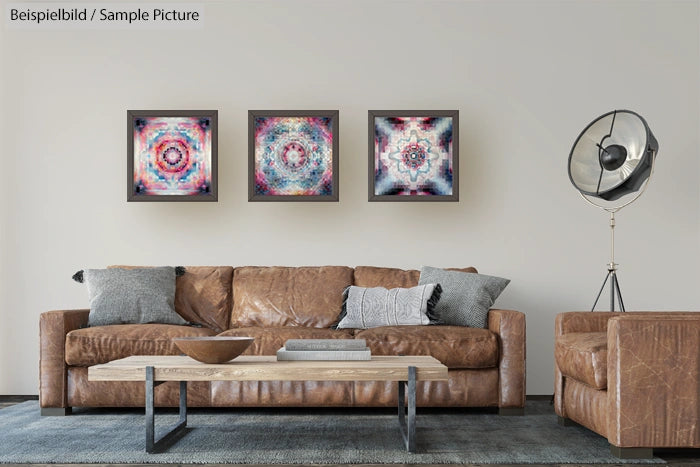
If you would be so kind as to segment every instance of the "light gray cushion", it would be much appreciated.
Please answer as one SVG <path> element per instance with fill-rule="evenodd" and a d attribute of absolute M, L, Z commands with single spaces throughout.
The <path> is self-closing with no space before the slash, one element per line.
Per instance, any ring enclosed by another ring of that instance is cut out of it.
<path fill-rule="evenodd" d="M 426 325 L 435 323 L 433 316 L 433 310 L 440 297 L 441 287 L 437 284 L 427 284 L 409 288 L 398 288 L 388 289 L 380 287 L 368 288 L 353 286 L 348 287 L 345 291 L 343 307 L 336 329 L 352 328 L 359 329 L 365 329 L 383 326 L 408 325 Z"/>
<path fill-rule="evenodd" d="M 421 270 L 419 284 L 438 283 L 442 286 L 443 291 L 440 300 L 436 306 L 434 312 L 437 319 L 448 325 L 457 325 L 481 328 L 486 328 L 488 311 L 496 299 L 509 283 L 509 279 L 473 273 L 467 273 L 424 266 Z"/>
<path fill-rule="evenodd" d="M 90 311 L 88 319 L 88 326 L 97 326 L 115 324 L 127 324 L 154 323 L 183 325 L 188 323 L 175 312 L 174 304 L 176 272 L 174 267 L 155 267 L 151 268 L 123 269 L 119 268 L 101 269 L 87 269 L 83 271 L 82 277 L 87 287 L 90 305 Z"/>

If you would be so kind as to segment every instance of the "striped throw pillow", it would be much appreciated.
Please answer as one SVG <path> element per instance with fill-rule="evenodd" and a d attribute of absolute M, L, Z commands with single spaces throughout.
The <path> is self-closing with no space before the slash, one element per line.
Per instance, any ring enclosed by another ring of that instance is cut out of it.
<path fill-rule="evenodd" d="M 425 284 L 410 288 L 398 288 L 388 289 L 380 287 L 367 288 L 351 286 L 345 290 L 343 307 L 338 322 L 333 328 L 337 329 L 353 328 L 358 329 L 365 329 L 383 326 L 440 324 L 433 314 L 433 310 L 438 302 L 442 289 L 439 284 Z"/>

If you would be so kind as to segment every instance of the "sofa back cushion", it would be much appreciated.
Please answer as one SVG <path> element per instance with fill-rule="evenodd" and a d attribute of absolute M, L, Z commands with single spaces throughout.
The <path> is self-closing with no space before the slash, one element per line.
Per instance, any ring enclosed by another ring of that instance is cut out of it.
<path fill-rule="evenodd" d="M 176 278 L 175 302 L 174 300 L 175 311 L 187 321 L 205 326 L 217 332 L 222 332 L 228 328 L 232 305 L 232 289 L 233 267 L 229 266 L 186 266 L 184 274 Z M 110 268 L 134 268 L 137 266 L 110 266 Z"/>
<path fill-rule="evenodd" d="M 354 271 L 354 285 L 361 287 L 383 287 L 388 289 L 397 288 L 408 288 L 417 286 L 420 275 L 420 270 L 405 270 L 394 268 L 389 268 L 369 266 L 357 266 Z M 449 270 L 471 273 L 478 273 L 474 267 L 467 268 L 445 268 Z"/>
<path fill-rule="evenodd" d="M 188 266 L 184 275 L 179 276 L 176 280 L 175 309 L 184 317 L 192 322 L 204 325 L 218 332 L 222 332 L 228 328 L 232 306 L 232 291 L 233 267 L 229 266 Z"/>
<path fill-rule="evenodd" d="M 306 267 L 264 267 L 250 266 L 236 268 L 234 272 L 233 285 L 233 310 L 231 316 L 230 327 L 298 326 L 327 328 L 336 322 L 342 308 L 343 292 L 353 282 L 353 268 L 338 266 Z"/>

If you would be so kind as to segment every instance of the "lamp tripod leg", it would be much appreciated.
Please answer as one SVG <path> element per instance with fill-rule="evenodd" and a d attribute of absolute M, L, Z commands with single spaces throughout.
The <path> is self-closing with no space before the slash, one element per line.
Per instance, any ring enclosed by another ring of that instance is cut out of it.
<path fill-rule="evenodd" d="M 591 311 L 594 311 L 597 304 L 608 280 L 610 278 L 611 272 L 612 271 L 609 271 L 605 278 L 597 296 L 593 305 Z"/>
<path fill-rule="evenodd" d="M 615 285 L 615 290 L 616 288 L 618 302 L 620 306 L 620 311 L 625 312 L 625 308 L 619 284 L 617 277 L 616 272 L 613 272 L 612 275 Z M 613 310 L 614 312 L 614 308 L 613 306 Z"/>

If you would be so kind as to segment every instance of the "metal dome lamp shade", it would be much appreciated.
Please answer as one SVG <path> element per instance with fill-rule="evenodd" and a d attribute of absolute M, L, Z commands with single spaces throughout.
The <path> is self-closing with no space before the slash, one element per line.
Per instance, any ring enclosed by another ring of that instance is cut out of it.
<path fill-rule="evenodd" d="M 577 138 L 570 152 L 568 163 L 568 172 L 571 182 L 585 200 L 592 205 L 610 213 L 611 249 L 611 260 L 608 264 L 608 272 L 597 296 L 591 311 L 594 310 L 608 281 L 610 281 L 610 311 L 615 311 L 615 298 L 619 302 L 620 312 L 625 310 L 617 276 L 617 265 L 614 260 L 614 239 L 615 213 L 640 197 L 646 189 L 652 175 L 658 148 L 658 143 L 644 119 L 636 113 L 628 110 L 614 110 L 599 117 L 587 126 Z"/>

